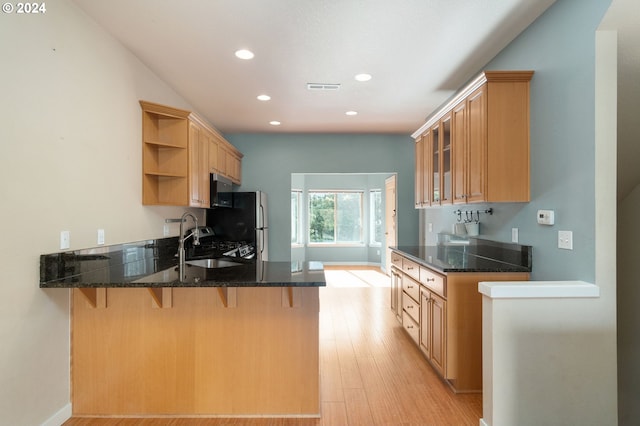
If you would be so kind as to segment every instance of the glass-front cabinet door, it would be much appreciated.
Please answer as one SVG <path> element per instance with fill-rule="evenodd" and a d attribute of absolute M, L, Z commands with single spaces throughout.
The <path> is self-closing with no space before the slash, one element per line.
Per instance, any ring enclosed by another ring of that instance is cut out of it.
<path fill-rule="evenodd" d="M 440 137 L 440 125 L 438 124 L 431 128 L 432 139 L 431 140 L 431 153 L 430 157 L 432 162 L 431 174 L 432 180 L 431 191 L 431 199 L 432 205 L 436 205 L 440 204 L 441 173 L 440 172 L 440 148 L 441 144 Z"/>
<path fill-rule="evenodd" d="M 441 151 L 440 155 L 441 159 L 441 183 L 440 204 L 452 204 L 452 175 L 451 140 L 451 113 L 449 113 L 441 119 L 441 131 L 440 135 L 441 141 Z"/>

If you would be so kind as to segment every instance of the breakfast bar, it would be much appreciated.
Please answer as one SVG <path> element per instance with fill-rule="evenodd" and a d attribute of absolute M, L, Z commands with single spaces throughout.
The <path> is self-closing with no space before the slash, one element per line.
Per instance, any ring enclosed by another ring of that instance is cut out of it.
<path fill-rule="evenodd" d="M 189 262 L 181 280 L 178 273 L 175 237 L 41 256 L 41 288 L 72 288 L 72 402 L 74 415 L 91 416 L 229 416 L 316 417 L 320 416 L 319 393 L 319 287 L 326 285 L 322 264 L 289 262 L 245 261 L 238 259 L 218 259 L 214 262 Z"/>

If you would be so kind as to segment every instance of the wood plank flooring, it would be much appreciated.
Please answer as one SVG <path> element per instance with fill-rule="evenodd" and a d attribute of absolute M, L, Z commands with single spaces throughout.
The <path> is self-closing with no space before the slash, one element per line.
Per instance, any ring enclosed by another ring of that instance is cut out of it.
<path fill-rule="evenodd" d="M 320 426 L 389 425 L 405 426 L 416 425 L 478 425 L 482 409 L 481 394 L 454 394 L 432 369 L 396 319 L 389 307 L 389 279 L 377 269 L 326 267 L 327 287 L 321 290 L 320 327 L 321 419 L 225 418 L 158 418 L 154 419 L 72 418 L 64 426 L 139 426 L 191 426 L 236 425 L 261 426 Z"/>

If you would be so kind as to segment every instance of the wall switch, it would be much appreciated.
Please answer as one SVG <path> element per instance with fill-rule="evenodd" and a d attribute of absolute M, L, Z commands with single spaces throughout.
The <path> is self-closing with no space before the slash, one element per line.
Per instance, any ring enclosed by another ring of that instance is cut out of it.
<path fill-rule="evenodd" d="M 104 229 L 98 229 L 97 232 L 97 243 L 98 245 L 102 245 L 105 244 L 105 233 Z"/>
<path fill-rule="evenodd" d="M 61 231 L 60 234 L 60 249 L 69 249 L 70 247 L 70 232 L 68 231 Z"/>
<path fill-rule="evenodd" d="M 163 227 L 163 236 L 167 237 L 168 235 L 169 237 L 169 225 L 165 224 Z"/>
<path fill-rule="evenodd" d="M 519 232 L 518 228 L 512 228 L 512 236 L 511 238 L 513 243 L 518 243 L 519 233 Z"/>
<path fill-rule="evenodd" d="M 428 232 L 433 232 L 433 225 L 432 223 L 428 223 Z"/>
<path fill-rule="evenodd" d="M 573 250 L 573 246 L 572 231 L 558 231 L 558 248 L 562 249 Z"/>

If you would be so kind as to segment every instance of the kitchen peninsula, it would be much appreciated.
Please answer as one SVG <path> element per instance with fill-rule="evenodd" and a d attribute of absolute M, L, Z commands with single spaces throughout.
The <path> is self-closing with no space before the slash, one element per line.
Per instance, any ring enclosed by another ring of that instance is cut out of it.
<path fill-rule="evenodd" d="M 166 238 L 41 256 L 41 288 L 72 288 L 72 402 L 74 415 L 95 416 L 155 416 L 164 415 L 231 416 L 275 416 L 308 417 L 319 416 L 319 344 L 318 340 L 319 288 L 326 284 L 322 264 L 287 262 L 237 262 L 235 266 L 212 268 L 187 265 L 184 280 L 178 278 L 176 253 L 177 238 Z"/>

